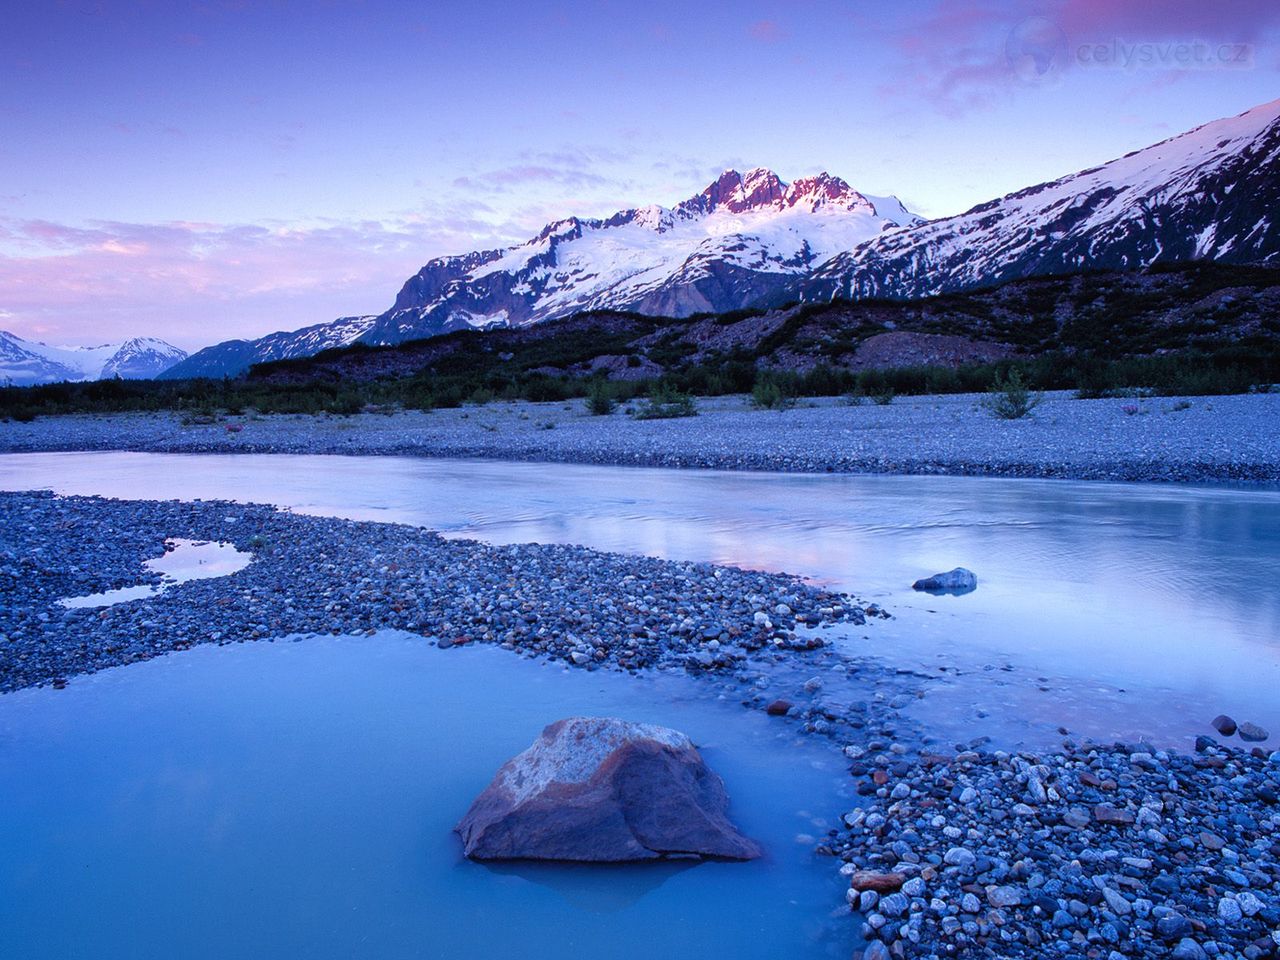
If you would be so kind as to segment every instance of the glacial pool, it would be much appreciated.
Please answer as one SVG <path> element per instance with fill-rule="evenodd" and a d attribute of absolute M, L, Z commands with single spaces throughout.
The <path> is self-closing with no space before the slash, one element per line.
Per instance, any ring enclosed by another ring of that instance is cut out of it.
<path fill-rule="evenodd" d="M 708 686 L 681 675 L 639 677 L 541 664 L 492 647 L 440 650 L 416 637 L 388 632 L 379 636 L 208 646 L 79 678 L 65 689 L 26 689 L 0 697 L 0 956 L 33 960 L 226 960 L 230 958 L 408 958 L 610 957 L 846 958 L 857 936 L 834 860 L 813 854 L 813 845 L 852 803 L 845 760 L 828 740 L 799 736 L 794 726 L 708 695 Z M 453 826 L 503 762 L 529 745 L 548 722 L 571 715 L 614 715 L 672 726 L 689 734 L 728 788 L 732 819 L 767 850 L 758 861 L 624 865 L 478 864 L 464 860 Z"/>

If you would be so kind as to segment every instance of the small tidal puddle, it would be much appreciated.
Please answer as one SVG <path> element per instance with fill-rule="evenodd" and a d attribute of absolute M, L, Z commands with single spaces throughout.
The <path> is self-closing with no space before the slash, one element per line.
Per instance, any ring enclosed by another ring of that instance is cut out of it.
<path fill-rule="evenodd" d="M 245 568 L 252 561 L 252 554 L 240 551 L 229 543 L 172 538 L 165 541 L 165 553 L 160 557 L 145 561 L 144 567 L 163 576 L 160 584 L 141 584 L 84 596 L 61 599 L 59 604 L 71 608 L 103 607 L 158 595 L 171 586 L 187 581 L 225 576 Z"/>
<path fill-rule="evenodd" d="M 846 761 L 830 742 L 798 735 L 794 725 L 718 698 L 714 687 L 681 675 L 631 675 L 557 668 L 490 647 L 440 650 L 416 638 L 391 632 L 374 636 L 204 647 L 75 679 L 65 690 L 27 689 L 0 696 L 0 956 L 40 960 L 86 956 L 101 960 L 224 960 L 271 957 L 483 960 L 516 957 L 847 959 L 858 938 L 835 861 L 813 854 L 813 844 L 853 803 Z M 502 763 L 528 746 L 547 723 L 571 715 L 612 715 L 671 726 L 688 734 L 728 787 L 731 819 L 767 853 L 748 863 L 670 863 L 611 866 L 544 864 L 483 865 L 464 860 L 453 827 Z"/>

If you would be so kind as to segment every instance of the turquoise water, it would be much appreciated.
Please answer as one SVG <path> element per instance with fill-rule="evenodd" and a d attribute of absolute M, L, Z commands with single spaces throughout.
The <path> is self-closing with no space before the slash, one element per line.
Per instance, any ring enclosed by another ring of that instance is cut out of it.
<path fill-rule="evenodd" d="M 415 523 L 488 542 L 556 542 L 681 559 L 707 560 L 806 575 L 884 604 L 896 617 L 861 630 L 828 634 L 848 650 L 937 677 L 913 712 L 927 730 L 946 742 L 987 734 L 1007 743 L 1037 747 L 1057 741 L 1059 727 L 1100 739 L 1140 737 L 1186 750 L 1219 712 L 1259 723 L 1274 733 L 1267 746 L 1280 745 L 1280 493 L 1275 488 L 1021 480 L 993 478 L 777 474 L 376 457 L 68 453 L 0 455 L 0 489 L 52 488 L 61 492 L 141 498 L 224 498 L 277 504 L 308 513 Z M 914 579 L 961 565 L 978 573 L 979 590 L 964 597 L 930 597 L 909 590 Z"/>
<path fill-rule="evenodd" d="M 206 647 L 78 679 L 65 690 L 31 689 L 0 696 L 0 957 L 103 960 L 272 958 L 748 957 L 848 957 L 855 934 L 834 862 L 811 853 L 831 818 L 850 808 L 844 760 L 831 746 L 732 702 L 715 700 L 708 687 L 682 676 L 637 677 L 549 667 L 494 648 L 439 650 L 403 635 Z M 609 867 L 553 865 L 484 866 L 463 860 L 452 827 L 503 761 L 526 747 L 549 721 L 575 714 L 615 715 L 672 726 L 689 734 L 728 786 L 733 820 L 768 851 L 761 861 Z"/>

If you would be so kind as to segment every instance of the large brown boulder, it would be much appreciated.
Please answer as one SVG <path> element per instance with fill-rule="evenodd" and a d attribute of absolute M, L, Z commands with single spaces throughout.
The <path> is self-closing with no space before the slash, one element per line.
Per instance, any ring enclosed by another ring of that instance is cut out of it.
<path fill-rule="evenodd" d="M 506 763 L 455 828 L 463 840 L 465 856 L 479 860 L 527 859 L 608 862 L 649 860 L 667 857 L 701 857 L 750 860 L 761 855 L 760 847 L 739 833 L 726 816 L 728 800 L 722 780 L 708 768 L 687 736 L 671 729 L 612 718 L 575 717 L 549 724 L 532 746 Z"/>

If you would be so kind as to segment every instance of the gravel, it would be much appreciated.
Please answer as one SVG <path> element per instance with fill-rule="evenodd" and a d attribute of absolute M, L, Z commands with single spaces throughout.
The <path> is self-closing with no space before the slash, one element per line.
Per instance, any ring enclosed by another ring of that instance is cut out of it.
<path fill-rule="evenodd" d="M 899 398 L 889 405 L 846 405 L 834 399 L 810 400 L 784 412 L 752 410 L 743 396 L 700 400 L 698 417 L 639 422 L 620 412 L 604 418 L 587 415 L 583 403 L 501 403 L 428 413 L 364 414 L 351 417 L 280 416 L 230 419 L 224 423 L 185 426 L 174 414 L 44 417 L 30 423 L 0 422 L 0 452 L 114 449 L 159 452 L 331 453 L 473 457 L 630 465 L 822 472 L 927 473 L 1147 481 L 1280 481 L 1280 393 L 1175 400 L 1171 398 L 1076 400 L 1068 393 L 1053 393 L 1027 418 L 1010 422 L 993 418 L 974 395 Z"/>
<path fill-rule="evenodd" d="M 698 671 L 727 670 L 757 653 L 785 654 L 824 646 L 813 627 L 840 622 L 864 623 L 864 611 L 853 598 L 813 587 L 798 578 L 709 565 L 599 552 L 575 546 L 525 544 L 500 547 L 446 538 L 414 526 L 298 516 L 269 507 L 214 501 L 127 501 L 5 492 L 0 495 L 0 692 L 54 681 L 204 643 L 226 643 L 299 634 L 351 634 L 394 628 L 420 634 L 445 647 L 483 641 L 582 667 L 608 665 L 624 669 L 677 665 Z M 254 555 L 247 568 L 227 576 L 176 584 L 160 595 L 105 607 L 66 608 L 57 601 L 141 583 L 159 583 L 159 575 L 146 572 L 142 561 L 160 555 L 167 538 L 227 542 Z"/>
<path fill-rule="evenodd" d="M 862 957 L 978 958 L 1057 957 L 1139 958 L 1212 957 L 1251 960 L 1280 957 L 1280 753 L 1225 747 L 1203 739 L 1195 755 L 1159 751 L 1148 745 L 1064 743 L 1061 752 L 1041 755 L 967 749 L 961 744 L 953 755 L 921 751 L 908 765 L 881 755 L 859 759 L 852 771 L 876 786 L 872 805 L 850 811 L 829 844 L 850 879 L 849 904 L 864 914 L 863 935 L 872 942 Z"/>
<path fill-rule="evenodd" d="M 986 736 L 944 751 L 898 710 L 924 693 L 928 679 L 875 658 L 855 659 L 824 644 L 818 628 L 887 615 L 876 608 L 789 576 L 599 552 L 575 546 L 496 546 L 448 539 L 412 526 L 299 516 L 270 507 L 215 501 L 125 501 L 35 493 L 0 493 L 0 693 L 34 685 L 65 686 L 74 676 L 192 646 L 400 629 L 446 647 L 482 641 L 579 669 L 683 668 L 705 679 L 711 689 L 842 746 L 861 802 L 816 849 L 835 858 L 850 879 L 849 907 L 861 916 L 866 960 L 987 957 L 1206 958 L 1257 960 L 1280 957 L 1280 754 L 1198 738 L 1192 756 L 1148 745 L 1063 743 L 1061 751 L 1040 755 L 989 750 Z M 157 596 L 101 608 L 65 608 L 58 600 L 158 580 L 142 566 L 170 538 L 227 542 L 254 555 L 248 567 L 227 576 L 176 584 Z"/>

